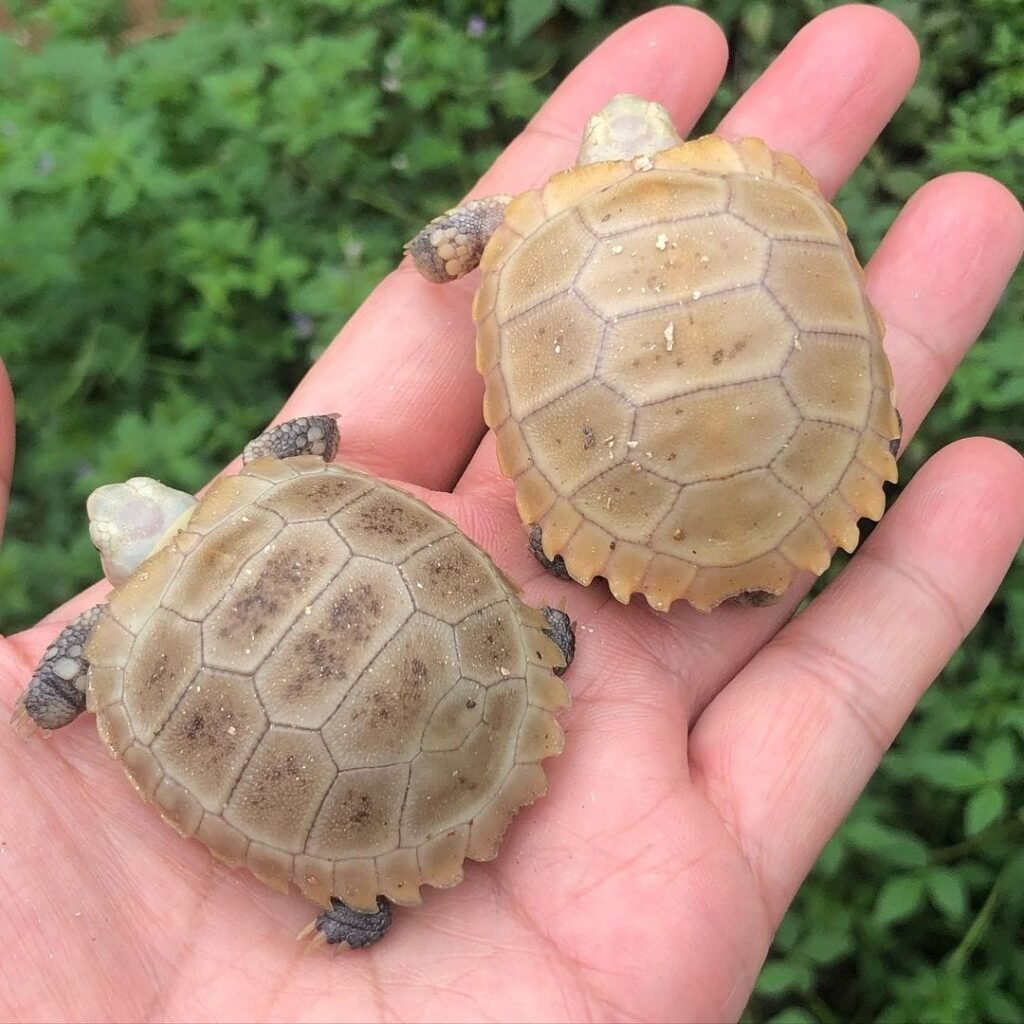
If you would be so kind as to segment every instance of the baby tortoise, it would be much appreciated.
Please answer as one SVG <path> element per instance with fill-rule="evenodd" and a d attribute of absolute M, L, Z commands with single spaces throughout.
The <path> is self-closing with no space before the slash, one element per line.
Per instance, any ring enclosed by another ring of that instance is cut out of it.
<path fill-rule="evenodd" d="M 419 271 L 441 284 L 482 268 L 472 313 L 477 324 L 477 366 L 485 378 L 484 418 L 496 434 L 499 464 L 515 484 L 518 510 L 542 559 L 584 585 L 600 574 L 623 603 L 639 592 L 660 611 L 681 598 L 705 612 L 726 599 L 765 604 L 784 592 L 799 571 L 825 572 L 837 545 L 851 552 L 859 542 L 858 519 L 879 519 L 885 507 L 884 481 L 895 481 L 900 429 L 889 364 L 882 346 L 884 324 L 866 297 L 863 274 L 841 220 L 800 163 L 755 139 L 681 141 L 663 106 L 622 94 L 589 120 L 575 168 L 556 175 L 536 192 L 476 200 L 434 220 L 406 246 Z"/>
<path fill-rule="evenodd" d="M 418 905 L 421 885 L 452 887 L 463 878 L 463 859 L 491 860 L 514 813 L 546 792 L 542 760 L 561 752 L 564 736 L 551 713 L 570 703 L 560 676 L 573 656 L 573 634 L 564 612 L 526 607 L 512 583 L 449 520 L 409 495 L 360 472 L 332 463 L 339 434 L 333 417 L 306 417 L 275 427 L 247 446 L 240 474 L 221 478 L 198 500 L 146 478 L 100 488 L 89 498 L 90 532 L 114 589 L 107 604 L 90 609 L 65 628 L 48 649 L 13 715 L 21 732 L 61 728 L 86 710 L 95 713 L 101 736 L 138 791 L 184 836 L 194 836 L 230 866 L 245 866 L 270 887 L 286 890 L 291 882 L 324 908 L 310 927 L 316 941 L 363 947 L 380 939 L 391 922 L 390 903 Z"/>

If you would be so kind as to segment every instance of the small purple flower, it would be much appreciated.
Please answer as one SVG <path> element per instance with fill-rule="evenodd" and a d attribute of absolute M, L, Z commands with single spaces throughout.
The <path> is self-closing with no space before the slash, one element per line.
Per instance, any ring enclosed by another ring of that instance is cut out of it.
<path fill-rule="evenodd" d="M 289 316 L 297 337 L 301 340 L 306 340 L 313 336 L 316 327 L 315 322 L 312 317 L 305 313 L 297 311 L 291 311 Z"/>
<path fill-rule="evenodd" d="M 49 175 L 56 168 L 57 164 L 55 156 L 51 153 L 47 152 L 40 155 L 35 164 L 35 170 L 38 175 L 44 177 Z"/>
<path fill-rule="evenodd" d="M 469 18 L 466 28 L 466 35 L 470 38 L 479 38 L 485 33 L 487 26 L 485 19 L 479 15 L 474 15 Z"/>

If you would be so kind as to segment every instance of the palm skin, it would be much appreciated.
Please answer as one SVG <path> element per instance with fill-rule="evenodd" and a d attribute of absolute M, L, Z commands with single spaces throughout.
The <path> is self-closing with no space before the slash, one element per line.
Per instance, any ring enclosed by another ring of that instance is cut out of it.
<path fill-rule="evenodd" d="M 43 746 L 0 729 L 0 892 L 3 904 L 0 1015 L 5 1019 L 336 1019 L 521 1020 L 550 1019 L 733 1020 L 741 1013 L 777 925 L 799 884 L 918 699 L 987 605 L 1023 536 L 1024 461 L 1005 445 L 982 439 L 958 442 L 925 465 L 837 581 L 791 622 L 807 580 L 775 608 L 654 613 L 638 600 L 620 607 L 599 583 L 587 590 L 546 576 L 528 553 L 507 480 L 501 477 L 480 417 L 481 385 L 474 371 L 468 285 L 430 287 L 405 264 L 379 287 L 294 394 L 281 416 L 342 409 L 342 459 L 405 485 L 456 520 L 538 604 L 565 604 L 578 625 L 565 754 L 548 763 L 549 795 L 519 815 L 494 863 L 467 865 L 467 880 L 451 891 L 425 890 L 422 908 L 398 911 L 386 941 L 361 953 L 304 955 L 293 937 L 312 916 L 312 905 L 216 864 L 197 842 L 184 842 L 138 799 L 84 718 Z M 889 325 L 886 339 L 907 435 L 912 433 L 989 315 L 1024 246 L 1024 217 L 1017 202 L 996 183 L 976 175 L 952 175 L 927 185 L 906 207 L 868 267 L 869 293 Z M 834 9 L 805 28 L 719 127 L 728 136 L 753 134 L 800 157 L 831 195 L 852 169 L 909 88 L 918 61 L 913 40 L 896 20 L 875 8 Z M 473 194 L 522 191 L 571 163 L 584 120 L 614 92 L 631 91 L 665 103 L 685 136 L 725 70 L 725 45 L 716 26 L 694 11 L 676 7 L 639 18 L 606 42 L 568 79 Z M 23 633 L 0 642 L 0 687 L 10 707 L 57 630 L 106 590 L 98 586 Z M 10 391 L 0 386 L 0 480 L 9 479 L 13 437 Z"/>

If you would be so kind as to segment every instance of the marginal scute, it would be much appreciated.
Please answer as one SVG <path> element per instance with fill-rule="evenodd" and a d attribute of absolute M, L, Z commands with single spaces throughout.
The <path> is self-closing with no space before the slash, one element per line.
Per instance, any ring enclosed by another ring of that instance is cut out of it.
<path fill-rule="evenodd" d="M 154 799 L 164 819 L 184 837 L 191 837 L 198 828 L 204 814 L 199 803 L 186 788 L 165 776 L 155 790 Z"/>
<path fill-rule="evenodd" d="M 567 566 L 571 565 L 570 572 L 574 579 L 588 586 L 595 576 L 603 573 L 615 549 L 617 542 L 612 534 L 595 523 L 585 520 L 574 533 L 568 543 L 565 552 Z"/>
<path fill-rule="evenodd" d="M 294 875 L 294 863 L 293 856 L 273 846 L 269 846 L 259 842 L 254 841 L 249 844 L 246 854 L 246 865 L 259 880 L 270 887 L 282 892 L 287 892 L 289 883 Z"/>
<path fill-rule="evenodd" d="M 419 848 L 419 861 L 424 880 L 435 887 L 446 888 L 459 884 L 463 877 L 463 866 L 469 835 L 469 825 L 463 825 L 458 828 L 449 830 L 429 840 Z"/>
<path fill-rule="evenodd" d="M 295 881 L 305 896 L 324 907 L 330 907 L 330 899 L 333 893 L 333 864 L 329 859 L 314 857 L 303 854 L 294 856 Z"/>
<path fill-rule="evenodd" d="M 514 814 L 522 807 L 532 803 L 546 792 L 547 784 L 543 770 L 537 764 L 517 764 L 506 777 L 498 795 L 472 822 L 467 854 L 474 860 L 487 861 L 494 859 L 502 839 Z"/>
<path fill-rule="evenodd" d="M 371 912 L 377 910 L 377 897 L 380 892 L 380 887 L 375 860 L 371 858 L 349 858 L 336 860 L 334 864 L 334 894 L 354 910 L 365 912 Z"/>
<path fill-rule="evenodd" d="M 380 884 L 381 894 L 398 905 L 415 906 L 423 902 L 418 888 L 422 882 L 422 878 L 417 860 L 415 848 L 403 847 L 377 857 L 377 872 Z"/>
<path fill-rule="evenodd" d="M 114 756 L 122 758 L 135 739 L 129 717 L 122 704 L 118 703 L 102 709 L 97 716 L 97 726 L 100 735 Z"/>
<path fill-rule="evenodd" d="M 133 785 L 144 799 L 153 800 L 154 793 L 163 776 L 163 770 L 149 748 L 135 741 L 122 755 L 122 760 L 126 773 Z"/>

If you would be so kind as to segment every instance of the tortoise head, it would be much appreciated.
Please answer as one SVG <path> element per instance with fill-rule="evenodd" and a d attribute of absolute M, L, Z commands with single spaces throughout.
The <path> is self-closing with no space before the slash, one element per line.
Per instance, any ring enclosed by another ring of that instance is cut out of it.
<path fill-rule="evenodd" d="M 577 159 L 578 166 L 609 160 L 631 160 L 635 158 L 651 157 L 656 153 L 680 144 L 681 140 L 668 112 L 661 104 L 630 94 L 618 94 L 588 120 Z"/>
<path fill-rule="evenodd" d="M 138 476 L 123 483 L 105 485 L 93 491 L 86 504 L 90 523 L 90 538 L 100 553 L 105 576 L 116 586 L 125 581 L 145 559 L 151 555 L 184 526 L 196 503 L 192 495 L 171 488 L 153 479 Z"/>

